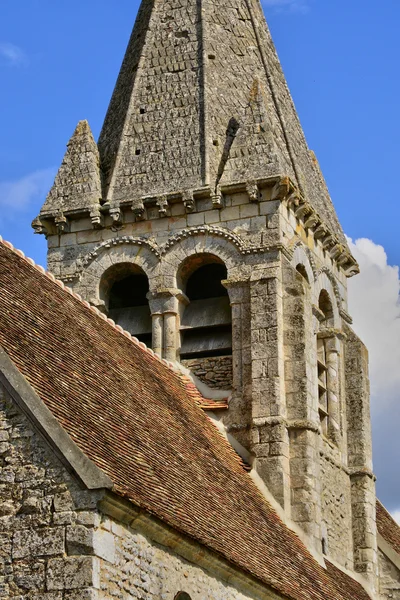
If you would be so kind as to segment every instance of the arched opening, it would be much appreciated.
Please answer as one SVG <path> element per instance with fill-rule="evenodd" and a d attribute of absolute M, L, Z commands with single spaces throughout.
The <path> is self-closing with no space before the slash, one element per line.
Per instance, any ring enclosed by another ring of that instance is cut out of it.
<path fill-rule="evenodd" d="M 191 600 L 191 599 L 190 595 L 185 592 L 179 592 L 175 597 L 175 599 L 173 600 Z"/>
<path fill-rule="evenodd" d="M 191 257 L 183 263 L 179 273 L 178 284 L 187 297 L 188 301 L 181 314 L 180 327 L 181 340 L 180 357 L 182 363 L 198 378 L 212 388 L 222 390 L 229 390 L 232 386 L 232 313 L 228 293 L 222 282 L 227 278 L 227 269 L 223 262 L 215 256 L 210 254 L 204 254 Z"/>
<path fill-rule="evenodd" d="M 333 306 L 329 295 L 326 290 L 322 290 L 319 297 L 319 301 L 318 306 L 320 310 L 323 314 L 324 318 L 321 323 L 321 326 L 326 328 L 334 326 L 334 315 Z"/>
<path fill-rule="evenodd" d="M 224 264 L 215 258 L 208 257 L 204 264 L 196 265 L 184 280 L 184 290 L 189 302 L 184 311 L 181 322 L 181 359 L 218 357 L 232 354 L 232 318 L 228 292 L 221 282 L 227 278 L 227 270 Z"/>
<path fill-rule="evenodd" d="M 104 274 L 101 283 L 101 294 L 105 303 L 108 316 L 124 329 L 129 332 L 147 345 L 151 347 L 152 328 L 150 307 L 148 302 L 147 295 L 149 291 L 149 283 L 146 274 L 138 267 L 129 263 L 124 263 L 112 267 Z"/>

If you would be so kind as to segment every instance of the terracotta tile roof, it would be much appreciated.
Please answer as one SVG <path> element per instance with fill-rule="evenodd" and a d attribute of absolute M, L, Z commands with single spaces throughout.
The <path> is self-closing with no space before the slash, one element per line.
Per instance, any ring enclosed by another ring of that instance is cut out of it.
<path fill-rule="evenodd" d="M 236 454 L 199 406 L 199 395 L 186 379 L 113 327 L 88 305 L 62 289 L 63 285 L 54 281 L 4 244 L 0 242 L 0 344 L 82 451 L 113 480 L 115 491 L 170 525 L 204 545 L 283 595 L 297 600 L 335 600 L 339 599 L 366 600 L 368 596 L 363 587 L 330 565 L 326 570 L 317 563 L 297 536 L 284 525 L 243 468 Z"/>
<path fill-rule="evenodd" d="M 376 507 L 377 525 L 377 529 L 380 534 L 389 545 L 400 555 L 400 527 L 381 503 L 378 499 L 377 501 Z"/>

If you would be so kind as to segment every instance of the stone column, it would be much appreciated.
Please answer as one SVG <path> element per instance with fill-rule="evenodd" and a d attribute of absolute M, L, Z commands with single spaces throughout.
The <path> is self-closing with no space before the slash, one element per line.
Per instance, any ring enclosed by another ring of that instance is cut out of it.
<path fill-rule="evenodd" d="M 345 371 L 346 393 L 347 433 L 348 465 L 350 472 L 352 512 L 352 526 L 354 549 L 354 565 L 355 571 L 364 575 L 369 581 L 373 589 L 377 592 L 378 563 L 375 478 L 372 469 L 372 453 L 368 356 L 367 350 L 362 342 L 348 326 L 346 329 L 347 339 L 345 343 Z"/>
<path fill-rule="evenodd" d="M 158 354 L 167 360 L 174 362 L 178 359 L 179 337 L 179 316 L 181 304 L 186 302 L 186 297 L 179 289 L 171 288 L 163 289 L 155 293 L 149 293 L 148 298 L 152 314 L 153 336 L 153 350 Z"/>
<path fill-rule="evenodd" d="M 158 356 L 162 356 L 163 342 L 163 329 L 164 321 L 162 313 L 158 312 L 152 313 L 152 349 Z"/>
<path fill-rule="evenodd" d="M 165 359 L 173 362 L 177 360 L 178 335 L 177 324 L 177 311 L 165 311 L 164 314 L 164 334 L 163 357 Z"/>
<path fill-rule="evenodd" d="M 290 506 L 289 438 L 286 423 L 287 414 L 284 385 L 283 320 L 282 268 L 278 255 L 269 266 L 260 265 L 252 271 L 250 285 L 251 345 L 250 349 L 252 374 L 251 380 L 252 390 L 252 451 L 255 455 L 255 466 L 259 474 L 277 501 L 289 512 Z"/>
<path fill-rule="evenodd" d="M 335 333 L 332 337 L 326 339 L 325 345 L 326 349 L 327 383 L 327 392 L 329 416 L 328 427 L 328 436 L 335 444 L 339 446 L 341 439 L 341 429 L 340 420 L 341 422 L 339 397 L 340 389 L 340 339 Z"/>
<path fill-rule="evenodd" d="M 233 371 L 232 392 L 229 412 L 223 417 L 224 423 L 228 429 L 245 448 L 250 449 L 251 409 L 251 355 L 250 348 L 251 344 L 250 329 L 250 284 L 249 280 L 230 279 L 223 282 L 228 291 L 232 312 L 232 367 Z"/>
<path fill-rule="evenodd" d="M 310 541 L 317 551 L 321 551 L 321 501 L 319 477 L 319 422 L 317 392 L 317 362 L 315 348 L 315 332 L 318 328 L 315 315 L 313 316 L 311 294 L 308 283 L 295 268 L 283 259 L 284 325 L 285 385 L 285 392 L 287 416 L 287 425 L 289 433 L 290 456 L 291 517 L 310 537 Z"/>

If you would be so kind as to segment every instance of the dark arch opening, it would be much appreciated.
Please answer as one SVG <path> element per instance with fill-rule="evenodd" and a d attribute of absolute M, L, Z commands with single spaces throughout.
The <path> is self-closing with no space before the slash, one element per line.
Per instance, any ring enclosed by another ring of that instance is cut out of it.
<path fill-rule="evenodd" d="M 109 317 L 122 327 L 150 347 L 152 334 L 151 314 L 147 296 L 149 289 L 149 284 L 147 275 L 137 266 L 128 263 L 125 263 L 115 266 L 108 270 L 103 277 L 102 282 L 102 294 L 104 298 L 108 312 Z"/>
<path fill-rule="evenodd" d="M 334 317 L 333 306 L 329 295 L 326 290 L 322 290 L 319 297 L 319 302 L 318 306 L 325 317 L 321 324 L 325 327 L 334 327 Z"/>
<path fill-rule="evenodd" d="M 186 266 L 187 277 L 184 281 L 184 290 L 190 302 L 184 311 L 181 323 L 181 359 L 208 358 L 222 356 L 230 356 L 232 352 L 232 318 L 228 292 L 221 282 L 227 278 L 227 270 L 225 265 L 215 258 L 209 256 L 203 258 L 203 264 L 195 264 L 194 269 L 190 264 Z"/>
<path fill-rule="evenodd" d="M 179 592 L 175 597 L 175 599 L 173 600 L 191 600 L 191 599 L 190 595 L 185 592 Z"/>

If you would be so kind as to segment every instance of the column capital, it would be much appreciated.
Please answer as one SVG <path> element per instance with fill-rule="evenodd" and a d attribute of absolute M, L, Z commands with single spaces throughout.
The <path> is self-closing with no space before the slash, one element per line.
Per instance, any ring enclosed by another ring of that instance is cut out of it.
<path fill-rule="evenodd" d="M 179 306 L 181 303 L 185 305 L 189 304 L 189 300 L 186 295 L 180 290 L 176 288 L 165 288 L 167 289 L 162 289 L 156 292 L 149 292 L 147 296 L 152 314 L 162 314 L 169 313 L 178 314 L 179 310 Z"/>

